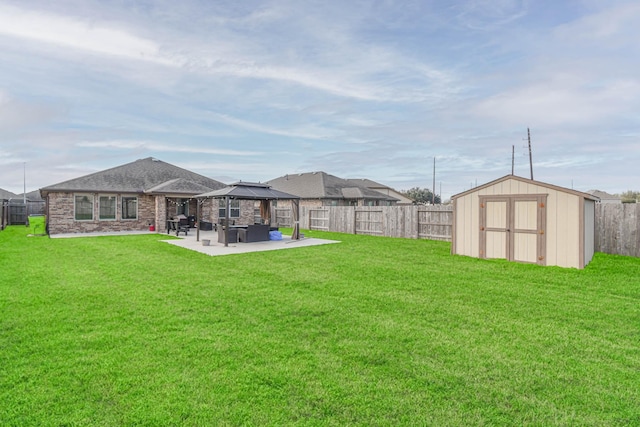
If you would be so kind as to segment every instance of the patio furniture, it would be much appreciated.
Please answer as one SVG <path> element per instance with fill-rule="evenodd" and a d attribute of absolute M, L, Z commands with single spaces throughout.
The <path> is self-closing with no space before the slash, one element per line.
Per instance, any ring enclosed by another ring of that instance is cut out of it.
<path fill-rule="evenodd" d="M 238 228 L 238 241 L 241 242 L 247 243 L 263 241 L 269 241 L 269 233 L 270 229 L 269 225 L 253 224 L 255 225 L 249 225 L 244 228 Z"/>
<path fill-rule="evenodd" d="M 185 218 L 178 219 L 173 219 L 167 220 L 167 234 L 169 234 L 174 230 L 177 237 L 180 232 L 184 232 L 186 237 L 188 235 L 189 225 L 189 221 Z"/>
<path fill-rule="evenodd" d="M 200 221 L 199 226 L 200 230 L 205 231 L 209 231 L 214 230 L 214 224 L 210 222 L 204 221 Z"/>
<path fill-rule="evenodd" d="M 239 228 L 235 227 L 231 227 L 228 231 L 228 239 L 229 239 L 227 243 L 237 243 L 238 239 L 238 232 Z M 226 227 L 222 226 L 221 226 L 219 227 L 218 228 L 218 242 L 220 243 L 224 243 L 225 241 L 225 237 Z"/>

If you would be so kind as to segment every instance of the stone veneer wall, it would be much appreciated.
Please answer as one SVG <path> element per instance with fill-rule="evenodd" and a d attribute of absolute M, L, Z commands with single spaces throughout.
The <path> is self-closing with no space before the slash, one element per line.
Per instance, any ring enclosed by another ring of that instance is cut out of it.
<path fill-rule="evenodd" d="M 102 232 L 148 230 L 150 224 L 157 224 L 155 196 L 126 194 L 123 196 L 136 196 L 138 200 L 138 218 L 134 220 L 121 220 L 121 194 L 117 194 L 116 220 L 99 220 L 99 196 L 110 193 L 66 193 L 49 193 L 48 198 L 48 204 L 49 208 L 47 221 L 49 234 Z M 89 194 L 94 197 L 94 220 L 76 221 L 74 213 L 74 195 Z"/>
<path fill-rule="evenodd" d="M 254 224 L 255 202 L 254 200 L 240 200 L 240 218 L 230 218 L 237 224 Z M 201 220 L 214 223 L 220 223 L 218 216 L 219 208 L 219 199 L 207 199 L 201 208 Z"/>

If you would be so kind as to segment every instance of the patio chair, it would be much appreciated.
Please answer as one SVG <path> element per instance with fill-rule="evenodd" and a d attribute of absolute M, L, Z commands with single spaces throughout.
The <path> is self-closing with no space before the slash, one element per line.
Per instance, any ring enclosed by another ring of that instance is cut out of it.
<path fill-rule="evenodd" d="M 189 219 L 185 218 L 179 218 L 179 223 L 178 221 L 176 232 L 176 236 L 178 236 L 180 232 L 184 232 L 186 237 L 188 235 L 188 231 L 190 227 Z"/>

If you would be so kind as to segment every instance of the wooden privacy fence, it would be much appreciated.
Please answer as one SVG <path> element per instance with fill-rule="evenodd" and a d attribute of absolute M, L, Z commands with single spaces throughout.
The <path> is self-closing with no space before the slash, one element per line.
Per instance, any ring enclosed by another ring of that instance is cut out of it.
<path fill-rule="evenodd" d="M 453 215 L 452 206 L 400 206 L 378 207 L 347 207 L 337 206 L 315 207 L 300 206 L 300 227 L 304 229 L 381 236 L 451 241 Z M 595 239 L 595 251 L 600 252 L 640 257 L 640 204 L 596 204 Z M 290 208 L 282 209 L 277 208 L 276 213 L 277 223 L 282 226 L 291 226 Z"/>
<path fill-rule="evenodd" d="M 22 200 L 0 201 L 0 230 L 9 225 L 23 225 L 27 224 L 29 215 L 40 215 L 45 213 L 45 201 L 27 201 L 26 205 Z"/>
<path fill-rule="evenodd" d="M 400 206 L 368 207 L 331 206 L 315 208 L 300 206 L 300 227 L 304 229 L 393 237 L 414 238 L 426 238 L 436 240 L 451 240 L 452 214 L 452 206 Z"/>
<path fill-rule="evenodd" d="M 621 204 L 596 204 L 595 217 L 596 226 L 595 235 L 595 250 L 599 252 L 640 257 L 640 204 L 635 203 L 629 204 L 625 203 Z"/>

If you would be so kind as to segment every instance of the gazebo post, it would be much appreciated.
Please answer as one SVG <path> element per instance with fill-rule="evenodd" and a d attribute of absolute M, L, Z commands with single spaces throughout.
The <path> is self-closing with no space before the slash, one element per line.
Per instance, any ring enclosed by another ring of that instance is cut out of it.
<path fill-rule="evenodd" d="M 199 225 L 200 221 L 200 199 L 196 199 L 197 208 L 196 211 L 196 241 L 199 242 L 199 233 L 200 229 Z"/>
<path fill-rule="evenodd" d="M 230 218 L 230 197 L 226 195 L 225 200 L 225 207 L 226 205 L 225 214 L 225 226 L 224 224 L 225 230 L 225 241 L 224 246 L 228 247 L 229 224 Z"/>
<path fill-rule="evenodd" d="M 292 199 L 291 202 L 293 218 L 293 227 L 291 239 L 298 240 L 300 239 L 299 224 L 299 200 L 297 199 Z"/>

